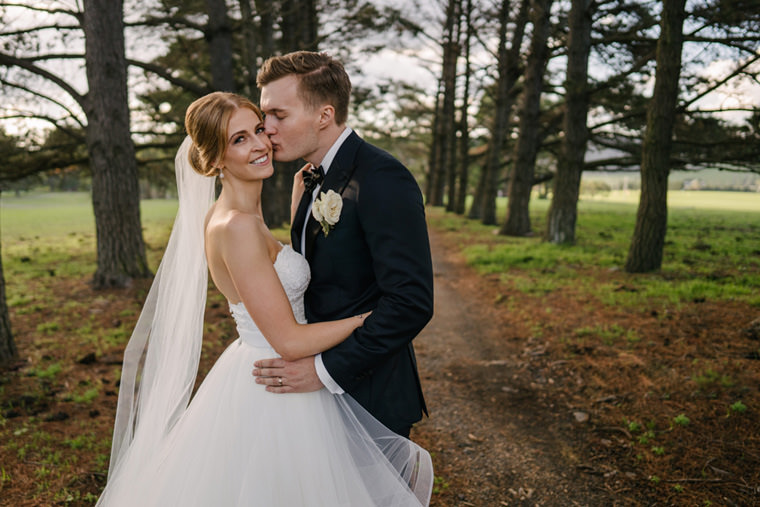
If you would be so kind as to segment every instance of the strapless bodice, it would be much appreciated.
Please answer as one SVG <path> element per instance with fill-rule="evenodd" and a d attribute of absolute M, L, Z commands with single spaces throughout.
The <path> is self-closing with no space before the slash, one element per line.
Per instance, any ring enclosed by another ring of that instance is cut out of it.
<path fill-rule="evenodd" d="M 274 264 L 277 274 L 290 302 L 296 320 L 300 323 L 306 323 L 305 313 L 303 301 L 305 292 L 310 280 L 310 271 L 308 263 L 305 258 L 294 250 L 288 245 L 284 245 L 278 254 Z M 241 301 L 235 304 L 229 303 L 230 311 L 236 323 L 238 333 L 243 343 L 256 347 L 269 347 L 269 344 Z"/>

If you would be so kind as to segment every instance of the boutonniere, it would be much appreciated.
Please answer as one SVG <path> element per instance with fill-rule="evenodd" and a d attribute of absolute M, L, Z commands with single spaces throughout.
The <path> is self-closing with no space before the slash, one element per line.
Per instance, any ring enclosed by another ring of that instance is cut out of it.
<path fill-rule="evenodd" d="M 319 222 L 326 237 L 339 220 L 342 209 L 343 202 L 341 196 L 333 190 L 328 190 L 328 193 L 320 192 L 319 196 L 314 202 L 312 206 L 312 215 Z"/>

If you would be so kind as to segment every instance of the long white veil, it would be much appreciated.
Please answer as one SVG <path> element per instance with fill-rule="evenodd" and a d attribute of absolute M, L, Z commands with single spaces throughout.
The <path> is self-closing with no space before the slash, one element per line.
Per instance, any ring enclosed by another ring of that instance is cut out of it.
<path fill-rule="evenodd" d="M 204 223 L 207 212 L 214 200 L 214 178 L 201 176 L 191 168 L 188 155 L 192 142 L 187 136 L 175 157 L 175 166 L 179 206 L 168 244 L 136 326 L 125 350 L 109 469 L 109 480 L 113 478 L 129 456 L 132 463 L 146 462 L 143 458 L 155 450 L 186 408 L 196 379 L 202 343 L 203 322 L 207 291 L 208 273 L 204 249 Z"/>

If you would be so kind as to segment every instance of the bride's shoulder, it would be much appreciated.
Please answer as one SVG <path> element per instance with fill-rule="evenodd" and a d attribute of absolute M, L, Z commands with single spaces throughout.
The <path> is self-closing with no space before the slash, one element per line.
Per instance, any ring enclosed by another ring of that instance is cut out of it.
<path fill-rule="evenodd" d="M 236 210 L 222 210 L 220 209 L 209 215 L 206 224 L 206 232 L 208 237 L 216 239 L 228 239 L 237 240 L 242 237 L 249 238 L 256 238 L 259 229 L 258 224 L 259 220 L 258 216 Z"/>
<path fill-rule="evenodd" d="M 207 228 L 220 232 L 235 232 L 242 228 L 248 230 L 252 227 L 256 227 L 259 220 L 258 215 L 244 212 L 234 209 L 217 209 L 212 211 L 207 220 Z"/>

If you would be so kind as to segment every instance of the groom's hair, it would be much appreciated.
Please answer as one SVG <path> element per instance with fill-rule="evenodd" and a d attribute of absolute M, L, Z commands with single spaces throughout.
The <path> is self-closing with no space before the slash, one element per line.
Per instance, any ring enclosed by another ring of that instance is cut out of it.
<path fill-rule="evenodd" d="M 314 109 L 326 104 L 332 105 L 335 110 L 335 120 L 338 125 L 346 124 L 351 88 L 351 82 L 342 64 L 327 54 L 307 51 L 297 51 L 280 56 L 269 57 L 262 65 L 257 76 L 257 84 L 258 88 L 290 75 L 296 75 L 299 79 L 298 91 L 300 96 L 308 106 Z"/>

